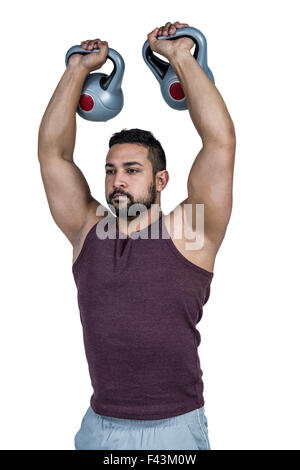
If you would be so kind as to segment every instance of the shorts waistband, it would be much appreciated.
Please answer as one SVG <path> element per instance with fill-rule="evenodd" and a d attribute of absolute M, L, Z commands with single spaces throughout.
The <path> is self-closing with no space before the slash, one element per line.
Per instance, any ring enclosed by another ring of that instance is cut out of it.
<path fill-rule="evenodd" d="M 173 417 L 155 420 L 151 419 L 146 420 L 134 419 L 126 419 L 106 416 L 95 413 L 93 409 L 90 407 L 91 412 L 94 413 L 106 423 L 111 423 L 117 425 L 128 427 L 134 427 L 139 428 L 146 427 L 167 426 L 183 424 L 199 424 L 200 414 L 205 414 L 205 407 L 203 406 L 189 412 L 179 415 Z"/>

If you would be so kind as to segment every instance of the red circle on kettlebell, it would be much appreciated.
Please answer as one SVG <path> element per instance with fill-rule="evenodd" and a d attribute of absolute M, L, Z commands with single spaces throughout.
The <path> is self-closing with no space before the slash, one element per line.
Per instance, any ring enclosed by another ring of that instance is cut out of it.
<path fill-rule="evenodd" d="M 80 98 L 80 100 L 79 104 L 82 110 L 86 111 L 90 111 L 94 106 L 94 101 L 93 99 L 90 95 L 86 94 L 82 94 Z"/>
<path fill-rule="evenodd" d="M 180 82 L 173 82 L 170 87 L 169 90 L 169 92 L 172 98 L 176 100 L 180 100 L 184 98 L 185 96 Z"/>

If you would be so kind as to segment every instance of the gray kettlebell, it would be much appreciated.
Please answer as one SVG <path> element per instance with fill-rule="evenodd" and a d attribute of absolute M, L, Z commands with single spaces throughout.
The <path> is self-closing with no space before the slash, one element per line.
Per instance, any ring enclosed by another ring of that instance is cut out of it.
<path fill-rule="evenodd" d="M 170 63 L 165 61 L 153 54 L 147 39 L 143 46 L 142 53 L 144 61 L 153 73 L 160 85 L 162 95 L 167 104 L 174 109 L 179 110 L 184 110 L 188 109 L 186 99 L 180 82 L 175 72 Z M 184 27 L 176 30 L 176 32 L 167 36 L 158 36 L 158 40 L 175 40 L 181 37 L 190 37 L 195 43 L 194 57 L 212 82 L 215 83 L 213 75 L 207 64 L 207 44 L 206 39 L 202 33 L 197 29 L 192 27 Z"/>
<path fill-rule="evenodd" d="M 113 62 L 114 68 L 110 75 L 102 73 L 92 73 L 88 75 L 83 85 L 79 103 L 77 109 L 77 113 L 83 118 L 92 121 L 106 121 L 115 117 L 122 110 L 124 102 L 123 93 L 121 87 L 125 66 L 123 58 L 116 50 L 109 47 L 107 57 Z M 85 50 L 79 45 L 75 45 L 68 50 L 65 59 L 66 68 L 70 57 L 74 53 L 87 54 L 95 52 L 99 52 L 99 49 L 89 50 Z"/>

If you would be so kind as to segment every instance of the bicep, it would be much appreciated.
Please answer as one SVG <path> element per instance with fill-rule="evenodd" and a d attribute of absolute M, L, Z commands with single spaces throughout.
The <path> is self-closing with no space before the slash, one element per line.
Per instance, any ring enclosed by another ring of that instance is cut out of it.
<path fill-rule="evenodd" d="M 235 144 L 221 146 L 211 145 L 202 148 L 197 157 L 191 170 L 188 181 L 188 196 L 187 203 L 197 204 L 204 204 L 204 229 L 205 237 L 215 244 L 219 246 L 224 238 L 227 226 L 231 215 L 232 207 L 232 199 L 233 177 L 235 148 Z"/>
<path fill-rule="evenodd" d="M 74 246 L 78 235 L 82 227 L 93 204 L 97 202 L 91 195 L 89 186 L 83 174 L 73 161 L 69 161 L 59 156 L 43 160 L 40 163 L 41 174 L 49 206 L 52 216 L 56 223 Z"/>

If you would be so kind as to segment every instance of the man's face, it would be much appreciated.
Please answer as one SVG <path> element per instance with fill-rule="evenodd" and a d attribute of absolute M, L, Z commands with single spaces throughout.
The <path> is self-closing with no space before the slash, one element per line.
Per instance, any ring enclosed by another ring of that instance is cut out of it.
<path fill-rule="evenodd" d="M 158 195 L 156 188 L 155 179 L 153 179 L 152 164 L 147 158 L 148 149 L 141 145 L 133 143 L 122 143 L 120 144 L 114 144 L 110 149 L 107 155 L 105 168 L 106 170 L 105 189 L 106 201 L 114 206 L 117 218 L 121 216 L 127 217 L 128 209 L 134 204 L 142 204 L 143 206 L 135 206 L 134 211 L 138 215 L 137 209 L 141 210 L 150 209 L 152 204 L 158 203 Z M 115 197 L 117 193 L 121 196 Z"/>

